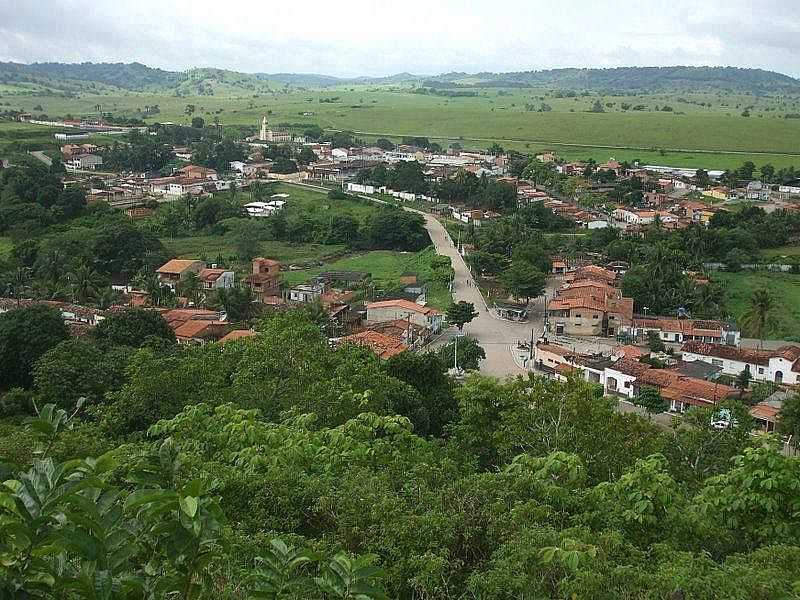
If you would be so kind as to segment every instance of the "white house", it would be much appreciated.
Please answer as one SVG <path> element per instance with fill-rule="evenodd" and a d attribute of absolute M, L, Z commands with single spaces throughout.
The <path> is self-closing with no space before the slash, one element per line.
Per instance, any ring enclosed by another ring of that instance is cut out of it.
<path fill-rule="evenodd" d="M 800 382 L 800 346 L 787 345 L 774 350 L 759 350 L 745 349 L 693 341 L 685 343 L 681 348 L 682 358 L 685 362 L 700 361 L 708 363 L 721 367 L 724 374 L 735 376 L 748 368 L 753 379 L 759 381 L 768 381 L 787 384 L 796 384 Z"/>
<path fill-rule="evenodd" d="M 103 159 L 101 156 L 93 154 L 82 154 L 73 157 L 64 162 L 65 169 L 70 172 L 85 170 L 96 170 L 97 167 L 103 164 Z"/>
<path fill-rule="evenodd" d="M 367 322 L 371 324 L 397 320 L 408 320 L 412 323 L 435 332 L 439 331 L 443 325 L 444 315 L 440 311 L 403 299 L 395 299 L 368 303 L 367 308 Z"/>
<path fill-rule="evenodd" d="M 312 302 L 318 299 L 324 292 L 324 286 L 321 284 L 299 284 L 289 290 L 289 299 L 291 302 L 306 303 Z"/>

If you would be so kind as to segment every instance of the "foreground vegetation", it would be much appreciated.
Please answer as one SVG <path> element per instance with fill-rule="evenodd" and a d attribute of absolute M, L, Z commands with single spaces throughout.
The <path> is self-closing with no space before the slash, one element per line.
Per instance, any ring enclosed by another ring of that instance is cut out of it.
<path fill-rule="evenodd" d="M 711 410 L 697 410 L 667 432 L 633 414 L 619 414 L 594 386 L 578 381 L 561 383 L 535 378 L 504 382 L 474 376 L 457 388 L 437 357 L 403 353 L 384 363 L 364 349 L 346 346 L 332 351 L 320 330 L 301 313 L 275 315 L 258 324 L 260 335 L 223 346 L 177 347 L 168 333 L 123 312 L 86 340 L 66 340 L 57 313 L 28 315 L 26 310 L 0 316 L 0 350 L 22 332 L 41 342 L 14 373 L 30 376 L 0 384 L 23 386 L 2 396 L 0 452 L 5 458 L 0 525 L 0 589 L 9 597 L 126 598 L 435 598 L 589 597 L 594 598 L 786 598 L 798 594 L 800 461 L 784 456 L 774 442 L 750 437 L 747 411 L 734 401 L 730 405 L 739 427 L 714 429 Z M 35 406 L 41 410 L 30 425 L 25 423 Z M 87 398 L 76 411 L 76 398 Z"/>

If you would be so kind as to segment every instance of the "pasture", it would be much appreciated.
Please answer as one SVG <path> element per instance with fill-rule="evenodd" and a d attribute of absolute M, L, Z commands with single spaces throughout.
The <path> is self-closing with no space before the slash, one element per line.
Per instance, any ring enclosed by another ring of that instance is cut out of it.
<path fill-rule="evenodd" d="M 599 161 L 613 157 L 624 160 L 639 159 L 646 163 L 713 168 L 737 167 L 747 159 L 759 164 L 770 162 L 777 167 L 800 165 L 800 119 L 784 119 L 785 114 L 800 113 L 799 99 L 767 96 L 758 98 L 733 94 L 642 94 L 635 96 L 581 96 L 559 99 L 549 90 L 476 88 L 477 97 L 450 97 L 413 93 L 410 88 L 355 86 L 314 90 L 299 88 L 274 86 L 269 93 L 246 94 L 243 90 L 221 90 L 218 96 L 184 96 L 132 93 L 112 95 L 82 95 L 76 98 L 35 95 L 1 97 L 11 106 L 29 111 L 38 105 L 48 114 L 96 115 L 97 107 L 118 114 L 136 114 L 146 106 L 158 105 L 160 112 L 146 120 L 186 123 L 192 119 L 186 112 L 187 104 L 195 107 L 194 115 L 224 125 L 250 125 L 254 130 L 261 116 L 267 113 L 272 124 L 318 125 L 329 130 L 351 130 L 368 140 L 380 137 L 424 136 L 445 146 L 456 141 L 465 147 L 484 148 L 496 141 L 507 148 L 530 152 L 552 149 L 570 159 L 593 158 Z M 598 102 L 603 113 L 590 112 Z M 740 116 L 748 108 L 750 117 Z"/>

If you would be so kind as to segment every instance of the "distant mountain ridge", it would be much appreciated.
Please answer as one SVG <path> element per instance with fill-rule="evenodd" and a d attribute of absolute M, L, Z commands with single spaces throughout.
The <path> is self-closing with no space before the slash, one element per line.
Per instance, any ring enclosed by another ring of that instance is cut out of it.
<path fill-rule="evenodd" d="M 273 73 L 242 73 L 225 69 L 201 68 L 178 72 L 149 67 L 140 63 L 0 63 L 0 83 L 20 83 L 40 85 L 48 89 L 73 92 L 88 87 L 106 86 L 131 91 L 170 91 L 178 93 L 213 93 L 214 86 L 221 86 L 225 89 L 263 91 L 272 83 L 302 87 L 330 87 L 340 85 L 424 85 L 430 87 L 488 87 L 547 88 L 571 90 L 633 92 L 638 91 L 736 91 L 748 93 L 800 93 L 800 80 L 786 75 L 761 69 L 726 67 L 624 67 L 597 69 L 572 68 L 498 73 L 487 72 L 477 73 L 453 72 L 429 76 L 405 73 L 384 77 L 363 77 L 343 78 L 319 74 Z"/>

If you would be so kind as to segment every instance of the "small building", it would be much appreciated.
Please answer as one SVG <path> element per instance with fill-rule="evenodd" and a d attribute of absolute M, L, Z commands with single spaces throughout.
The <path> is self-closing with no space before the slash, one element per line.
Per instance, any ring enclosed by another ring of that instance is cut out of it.
<path fill-rule="evenodd" d="M 258 302 L 265 303 L 266 298 L 271 297 L 278 297 L 280 293 L 280 262 L 276 260 L 264 258 L 254 258 L 252 262 L 252 273 L 244 278 L 244 283 L 249 286 L 255 297 Z"/>
<path fill-rule="evenodd" d="M 734 376 L 749 368 L 752 379 L 759 381 L 769 381 L 780 384 L 788 384 L 792 385 L 800 383 L 800 346 L 790 345 L 784 346 L 774 350 L 754 350 L 701 342 L 697 341 L 691 341 L 683 344 L 681 351 L 683 360 L 688 362 L 699 360 L 722 368 L 722 372 L 727 375 Z"/>
<path fill-rule="evenodd" d="M 223 344 L 230 342 L 255 336 L 257 332 L 250 330 L 232 330 L 219 340 L 220 343 Z"/>
<path fill-rule="evenodd" d="M 299 284 L 289 289 L 288 298 L 290 302 L 301 303 L 309 303 L 321 298 L 321 297 L 325 290 L 325 286 L 318 283 L 302 283 L 304 284 Z"/>
<path fill-rule="evenodd" d="M 213 264 L 212 267 L 201 269 L 198 274 L 198 277 L 204 290 L 228 289 L 234 287 L 234 272 L 226 269 L 218 268 Z"/>
<path fill-rule="evenodd" d="M 93 171 L 103 164 L 103 159 L 101 156 L 94 154 L 80 154 L 70 158 L 63 163 L 65 168 L 68 172 L 84 171 L 88 170 Z"/>
<path fill-rule="evenodd" d="M 190 272 L 197 273 L 206 266 L 202 261 L 189 259 L 172 259 L 157 269 L 156 272 L 161 283 L 174 289 L 181 280 Z"/>
<path fill-rule="evenodd" d="M 417 304 L 408 300 L 399 299 L 374 302 L 367 304 L 367 323 L 380 323 L 388 321 L 405 320 L 436 333 L 443 327 L 444 314 L 435 309 Z"/>
<path fill-rule="evenodd" d="M 214 180 L 218 179 L 217 172 L 213 169 L 196 165 L 188 165 L 174 172 L 176 176 L 188 179 L 203 180 Z"/>
<path fill-rule="evenodd" d="M 399 338 L 372 330 L 367 330 L 338 339 L 340 344 L 352 344 L 367 347 L 381 359 L 386 360 L 407 350 L 408 346 Z"/>

